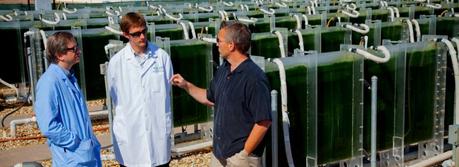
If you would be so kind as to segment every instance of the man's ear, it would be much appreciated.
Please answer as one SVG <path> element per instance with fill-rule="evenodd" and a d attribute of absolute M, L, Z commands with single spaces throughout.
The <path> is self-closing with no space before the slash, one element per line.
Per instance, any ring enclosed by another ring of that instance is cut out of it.
<path fill-rule="evenodd" d="M 64 55 L 64 54 L 57 53 L 56 55 L 56 59 L 59 61 L 57 62 L 62 61 L 63 61 L 64 57 L 63 59 Z"/>
<path fill-rule="evenodd" d="M 228 43 L 229 45 L 229 50 L 231 51 L 235 51 L 236 50 L 235 43 L 233 42 Z"/>
<path fill-rule="evenodd" d="M 129 39 L 129 34 L 125 32 L 124 31 L 122 35 L 127 39 Z"/>

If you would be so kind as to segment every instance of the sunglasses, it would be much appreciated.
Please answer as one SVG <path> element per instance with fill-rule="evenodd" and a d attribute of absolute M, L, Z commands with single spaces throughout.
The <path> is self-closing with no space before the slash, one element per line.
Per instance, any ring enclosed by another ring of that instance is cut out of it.
<path fill-rule="evenodd" d="M 129 35 L 136 38 L 139 37 L 143 34 L 144 36 L 147 32 L 147 29 L 146 28 L 141 31 L 137 32 L 129 33 Z"/>
<path fill-rule="evenodd" d="M 67 51 L 71 51 L 75 53 L 78 53 L 76 52 L 80 49 L 79 48 L 78 46 L 73 46 L 75 47 L 67 48 L 66 49 Z"/>

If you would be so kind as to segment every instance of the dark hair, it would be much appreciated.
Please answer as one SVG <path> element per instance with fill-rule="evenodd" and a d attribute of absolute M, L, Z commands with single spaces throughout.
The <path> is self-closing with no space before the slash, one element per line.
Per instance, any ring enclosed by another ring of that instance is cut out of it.
<path fill-rule="evenodd" d="M 143 16 L 143 15 L 140 14 L 136 12 L 130 12 L 128 13 L 122 17 L 120 25 L 121 30 L 126 33 L 129 33 L 129 29 L 132 27 L 146 27 L 146 22 Z"/>
<path fill-rule="evenodd" d="M 236 49 L 240 52 L 244 54 L 249 50 L 251 43 L 251 33 L 248 27 L 244 24 L 238 21 L 223 21 L 220 26 L 220 30 L 225 29 L 226 31 L 226 37 L 223 37 L 229 42 L 233 42 L 235 45 Z"/>
<path fill-rule="evenodd" d="M 52 35 L 48 37 L 47 42 L 47 46 L 46 51 L 47 55 L 46 57 L 49 63 L 57 63 L 57 54 L 63 54 L 67 52 L 67 44 L 70 42 L 76 42 L 76 41 L 73 35 L 69 32 L 61 31 L 63 32 L 57 32 Z"/>

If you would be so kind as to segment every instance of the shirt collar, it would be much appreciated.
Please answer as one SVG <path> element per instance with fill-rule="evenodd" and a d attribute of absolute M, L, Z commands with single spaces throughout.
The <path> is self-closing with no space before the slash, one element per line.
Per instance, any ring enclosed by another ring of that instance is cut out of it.
<path fill-rule="evenodd" d="M 154 54 L 154 52 L 159 48 L 154 45 L 151 45 L 149 41 L 147 41 L 147 47 L 144 53 L 145 59 L 150 58 L 155 58 L 158 56 Z M 134 58 L 136 55 L 137 57 L 137 55 L 129 42 L 128 41 L 127 47 L 128 45 L 129 51 L 129 52 L 133 54 L 130 54 L 129 53 L 128 59 Z"/>
<path fill-rule="evenodd" d="M 248 68 L 248 64 L 250 63 L 247 63 L 252 61 L 249 56 L 247 59 L 240 63 L 232 73 L 240 73 L 244 71 L 244 70 Z M 229 71 L 230 69 L 231 64 L 226 60 L 225 59 L 223 64 L 226 69 L 227 67 Z"/>

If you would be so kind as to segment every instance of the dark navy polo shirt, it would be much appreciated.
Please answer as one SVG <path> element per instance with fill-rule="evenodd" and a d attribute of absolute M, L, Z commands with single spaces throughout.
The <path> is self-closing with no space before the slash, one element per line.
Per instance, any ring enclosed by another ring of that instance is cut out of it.
<path fill-rule="evenodd" d="M 249 58 L 244 61 L 232 72 L 230 72 L 230 64 L 226 61 L 220 66 L 211 82 L 209 89 L 207 89 L 207 98 L 214 103 L 214 123 L 213 150 L 216 157 L 220 159 L 226 159 L 239 152 L 243 149 L 246 141 L 255 123 L 265 120 L 271 120 L 271 111 L 270 90 L 267 78 L 263 71 Z M 265 147 L 265 143 L 263 140 L 253 152 L 256 156 L 261 156 Z"/>

